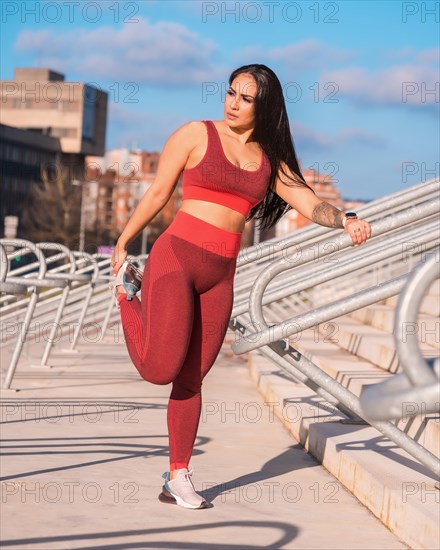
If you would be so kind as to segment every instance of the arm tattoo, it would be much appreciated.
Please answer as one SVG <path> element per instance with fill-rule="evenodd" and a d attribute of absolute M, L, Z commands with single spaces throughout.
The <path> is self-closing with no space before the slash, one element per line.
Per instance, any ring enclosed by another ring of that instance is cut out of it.
<path fill-rule="evenodd" d="M 341 210 L 328 203 L 324 201 L 315 206 L 312 213 L 312 221 L 318 224 L 329 227 L 338 228 L 343 228 L 342 221 Z"/>

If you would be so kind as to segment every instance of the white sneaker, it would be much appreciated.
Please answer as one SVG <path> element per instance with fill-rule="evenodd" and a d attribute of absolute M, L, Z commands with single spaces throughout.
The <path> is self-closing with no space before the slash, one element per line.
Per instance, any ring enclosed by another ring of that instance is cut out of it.
<path fill-rule="evenodd" d="M 162 492 L 158 497 L 161 502 L 180 505 L 185 508 L 196 509 L 208 508 L 209 504 L 198 494 L 197 494 L 190 478 L 194 471 L 186 468 L 181 470 L 173 480 L 170 480 L 170 472 L 165 472 L 162 476 L 165 480 Z M 164 489 L 168 492 L 170 496 L 165 493 Z"/>

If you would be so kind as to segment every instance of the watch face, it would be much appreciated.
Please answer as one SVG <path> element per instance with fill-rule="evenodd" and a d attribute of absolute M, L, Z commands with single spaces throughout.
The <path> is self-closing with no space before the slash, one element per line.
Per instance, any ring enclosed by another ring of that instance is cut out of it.
<path fill-rule="evenodd" d="M 357 214 L 353 212 L 349 212 L 345 213 L 345 215 L 347 218 L 357 218 Z"/>

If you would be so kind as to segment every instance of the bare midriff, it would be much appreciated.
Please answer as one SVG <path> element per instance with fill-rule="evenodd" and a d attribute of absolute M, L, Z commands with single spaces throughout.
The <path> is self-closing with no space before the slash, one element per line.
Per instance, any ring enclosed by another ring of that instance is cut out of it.
<path fill-rule="evenodd" d="M 193 199 L 186 199 L 182 201 L 180 210 L 203 220 L 224 230 L 237 233 L 242 232 L 245 226 L 245 216 L 239 212 L 225 206 L 210 202 Z"/>

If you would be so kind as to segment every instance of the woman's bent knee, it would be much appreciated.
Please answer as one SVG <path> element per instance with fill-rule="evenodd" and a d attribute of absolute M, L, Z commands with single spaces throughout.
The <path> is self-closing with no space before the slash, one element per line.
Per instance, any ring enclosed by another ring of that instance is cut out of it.
<path fill-rule="evenodd" d="M 167 385 L 173 382 L 176 376 L 174 371 L 166 370 L 159 366 L 155 365 L 155 369 L 151 369 L 151 365 L 142 364 L 138 370 L 143 379 L 153 384 L 158 385 Z"/>
<path fill-rule="evenodd" d="M 146 381 L 156 385 L 167 385 L 173 382 L 174 378 L 174 377 L 159 375 L 144 374 L 144 373 L 140 371 L 142 378 Z"/>

